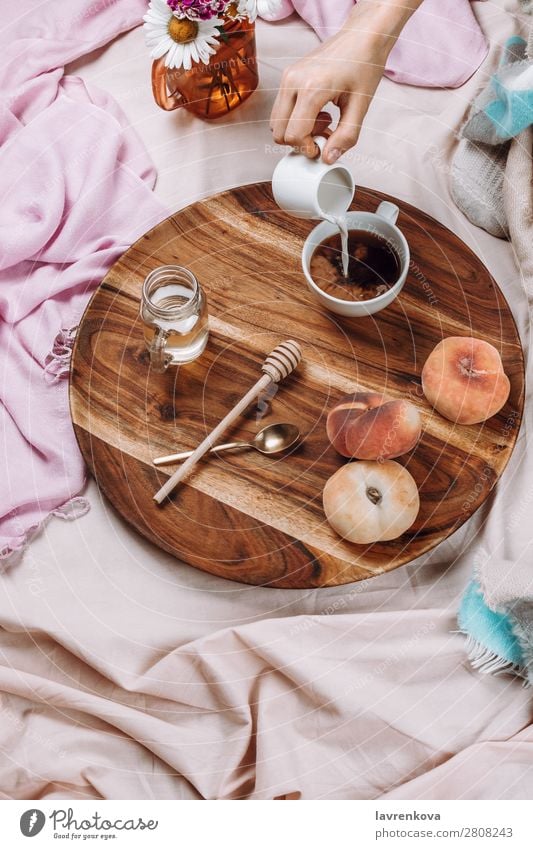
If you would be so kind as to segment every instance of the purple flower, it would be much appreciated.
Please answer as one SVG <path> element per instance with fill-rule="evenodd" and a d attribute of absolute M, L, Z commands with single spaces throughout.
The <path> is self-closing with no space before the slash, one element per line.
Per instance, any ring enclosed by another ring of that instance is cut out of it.
<path fill-rule="evenodd" d="M 169 7 L 181 18 L 208 20 L 219 15 L 223 15 L 226 9 L 229 4 L 229 0 L 166 0 Z"/>

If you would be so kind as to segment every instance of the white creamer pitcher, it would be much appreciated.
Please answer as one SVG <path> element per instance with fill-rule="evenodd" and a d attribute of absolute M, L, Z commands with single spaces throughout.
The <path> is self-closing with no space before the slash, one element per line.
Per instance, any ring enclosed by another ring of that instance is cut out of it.
<path fill-rule="evenodd" d="M 272 191 L 277 204 L 285 211 L 299 218 L 330 220 L 344 216 L 352 203 L 355 192 L 353 176 L 347 168 L 341 164 L 329 165 L 323 162 L 321 157 L 313 160 L 294 150 L 286 155 L 276 166 L 272 180 Z M 316 137 L 315 141 L 322 154 L 326 141 L 324 137 Z"/>

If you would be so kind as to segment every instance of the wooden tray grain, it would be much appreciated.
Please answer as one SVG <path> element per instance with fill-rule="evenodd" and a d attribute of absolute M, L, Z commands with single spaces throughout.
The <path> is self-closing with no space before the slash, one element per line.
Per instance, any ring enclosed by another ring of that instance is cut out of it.
<path fill-rule="evenodd" d="M 87 308 L 78 334 L 71 371 L 71 411 L 79 445 L 96 481 L 122 516 L 150 541 L 200 569 L 237 581 L 281 587 L 314 587 L 343 584 L 391 570 L 428 551 L 452 533 L 482 504 L 507 464 L 519 431 L 524 399 L 524 365 L 518 334 L 506 300 L 483 264 L 452 232 L 411 206 L 402 202 L 399 223 L 411 246 L 412 264 L 405 288 L 393 306 L 367 319 L 345 320 L 324 312 L 307 290 L 300 264 L 302 244 L 313 224 L 288 217 L 274 205 L 269 184 L 257 184 L 230 191 L 184 209 L 145 235 L 113 266 Z M 360 388 L 411 398 L 423 414 L 424 432 L 417 449 L 401 459 L 420 486 L 421 510 L 413 529 L 396 541 L 363 547 L 344 542 L 326 525 L 320 497 L 326 480 L 344 462 L 328 443 L 325 432 L 326 412 L 339 397 Z M 231 435 L 237 438 L 251 436 L 270 421 L 296 422 L 307 437 L 303 446 L 284 458 L 268 458 L 253 452 L 226 454 L 202 462 L 187 482 L 161 509 L 151 498 L 173 469 L 157 469 L 150 463 L 153 456 L 194 447 L 257 379 L 265 354 L 287 337 L 297 339 L 304 349 L 305 362 L 266 405 L 251 410 Z M 421 393 L 420 372 L 426 357 L 441 337 L 473 335 L 490 341 L 500 352 L 512 387 L 509 401 L 500 414 L 481 426 L 455 426 L 430 409 Z M 197 275 L 208 296 L 211 332 L 207 351 L 197 363 L 159 375 L 150 372 L 138 311 L 142 280 L 157 264 L 184 264 Z M 385 196 L 361 187 L 356 196 L 356 208 L 372 211 Z"/>

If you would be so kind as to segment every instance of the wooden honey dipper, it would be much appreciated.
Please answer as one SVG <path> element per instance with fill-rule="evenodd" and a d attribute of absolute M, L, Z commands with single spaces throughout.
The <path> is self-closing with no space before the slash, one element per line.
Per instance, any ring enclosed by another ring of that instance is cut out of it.
<path fill-rule="evenodd" d="M 159 504 L 171 493 L 188 474 L 205 453 L 209 450 L 258 395 L 273 383 L 277 383 L 289 376 L 297 367 L 303 355 L 299 344 L 290 339 L 277 346 L 267 357 L 261 368 L 263 375 L 249 391 L 203 441 L 180 468 L 154 496 L 154 500 Z"/>

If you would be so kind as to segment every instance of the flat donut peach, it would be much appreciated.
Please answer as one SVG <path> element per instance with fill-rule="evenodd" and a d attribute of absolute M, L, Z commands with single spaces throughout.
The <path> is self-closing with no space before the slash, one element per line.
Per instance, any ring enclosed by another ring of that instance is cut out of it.
<path fill-rule="evenodd" d="M 342 537 L 354 543 L 365 544 L 396 539 L 411 527 L 419 513 L 420 503 L 417 485 L 410 473 L 397 462 L 388 460 L 381 463 L 374 461 L 358 461 L 349 463 L 340 468 L 326 483 L 323 493 L 323 504 L 326 517 L 332 528 Z"/>
<path fill-rule="evenodd" d="M 500 355 L 496 348 L 485 341 L 470 337 L 448 337 L 440 342 L 429 356 L 422 370 L 422 388 L 429 403 L 442 415 L 451 421 L 466 425 L 476 424 L 485 421 L 497 413 L 506 404 L 510 391 L 510 382 L 504 371 Z"/>

